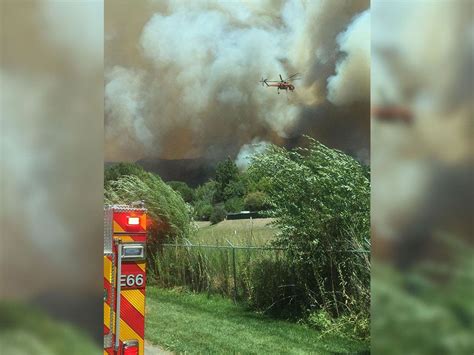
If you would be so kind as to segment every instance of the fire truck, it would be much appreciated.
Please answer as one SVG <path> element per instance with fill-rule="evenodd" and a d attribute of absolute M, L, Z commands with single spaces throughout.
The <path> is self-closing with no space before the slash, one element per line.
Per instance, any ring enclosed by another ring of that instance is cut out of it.
<path fill-rule="evenodd" d="M 128 205 L 109 205 L 104 207 L 104 355 L 144 355 L 144 326 L 145 304 L 146 266 L 147 212 L 142 201 Z"/>

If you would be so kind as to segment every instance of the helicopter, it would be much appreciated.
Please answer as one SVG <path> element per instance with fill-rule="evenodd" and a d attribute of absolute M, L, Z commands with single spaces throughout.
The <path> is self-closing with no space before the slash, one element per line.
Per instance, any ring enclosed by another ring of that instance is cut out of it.
<path fill-rule="evenodd" d="M 266 85 L 268 87 L 276 87 L 277 89 L 277 93 L 280 94 L 280 90 L 285 90 L 286 92 L 291 91 L 291 92 L 295 90 L 295 86 L 291 83 L 292 81 L 301 79 L 299 73 L 295 73 L 284 80 L 281 74 L 279 74 L 280 80 L 280 81 L 269 80 L 262 77 L 262 79 L 258 82 L 262 83 L 262 86 Z"/>

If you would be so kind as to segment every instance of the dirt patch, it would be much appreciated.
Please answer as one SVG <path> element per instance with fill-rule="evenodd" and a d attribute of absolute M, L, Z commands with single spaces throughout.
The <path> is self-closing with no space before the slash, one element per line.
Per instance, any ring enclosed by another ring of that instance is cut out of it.
<path fill-rule="evenodd" d="M 164 349 L 158 346 L 145 341 L 145 355 L 158 355 L 156 354 L 163 355 L 173 355 L 174 353 Z"/>

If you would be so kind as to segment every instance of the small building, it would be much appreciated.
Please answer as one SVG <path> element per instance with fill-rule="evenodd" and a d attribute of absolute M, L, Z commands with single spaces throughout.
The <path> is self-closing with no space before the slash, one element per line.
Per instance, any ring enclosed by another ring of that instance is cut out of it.
<path fill-rule="evenodd" d="M 261 217 L 258 211 L 241 211 L 237 213 L 227 213 L 227 220 L 249 219 L 252 218 L 259 218 Z"/>

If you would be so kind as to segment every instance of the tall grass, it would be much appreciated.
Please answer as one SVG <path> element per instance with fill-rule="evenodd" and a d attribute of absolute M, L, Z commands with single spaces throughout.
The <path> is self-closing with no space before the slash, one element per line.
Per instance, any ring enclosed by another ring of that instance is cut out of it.
<path fill-rule="evenodd" d="M 310 275 L 303 275 L 288 259 L 286 250 L 274 249 L 237 249 L 233 251 L 231 247 L 194 247 L 165 245 L 158 254 L 151 256 L 149 273 L 153 283 L 163 288 L 184 287 L 192 291 L 210 294 L 217 294 L 244 302 L 255 310 L 281 318 L 297 320 L 302 319 L 308 320 L 317 328 L 321 328 L 321 322 L 328 323 L 325 328 L 332 329 L 341 325 L 332 323 L 332 318 L 319 319 L 326 314 L 313 314 L 315 310 L 339 309 L 341 314 L 357 314 L 357 312 L 348 312 L 369 301 L 368 291 L 364 286 L 370 274 L 368 254 L 347 252 L 345 258 L 337 257 L 341 264 L 334 264 L 332 269 L 323 274 L 318 273 L 319 269 L 315 267 Z M 364 319 L 345 318 L 345 322 L 357 328 L 353 333 L 361 337 L 368 336 L 368 322 Z M 330 258 L 332 254 L 324 253 L 321 257 Z M 233 267 L 234 267 L 233 252 L 235 252 L 235 278 Z M 360 285 L 360 289 L 350 289 L 354 285 Z M 359 263 L 358 267 L 354 268 L 354 263 Z M 349 270 L 359 270 L 349 274 Z M 360 279 L 357 283 L 353 279 Z M 310 286 L 308 280 L 313 281 Z M 308 304 L 313 305 L 309 309 Z"/>
<path fill-rule="evenodd" d="M 218 294 L 228 297 L 235 297 L 240 300 L 252 301 L 257 298 L 258 288 L 256 288 L 254 278 L 258 276 L 254 271 L 263 266 L 271 264 L 284 263 L 284 256 L 283 251 L 262 249 L 235 249 L 235 278 L 234 274 L 234 257 L 232 248 L 228 247 L 216 248 L 198 247 L 164 246 L 158 254 L 151 256 L 149 272 L 154 283 L 162 287 L 186 286 L 191 290 L 197 292 L 205 292 L 211 294 Z"/>

